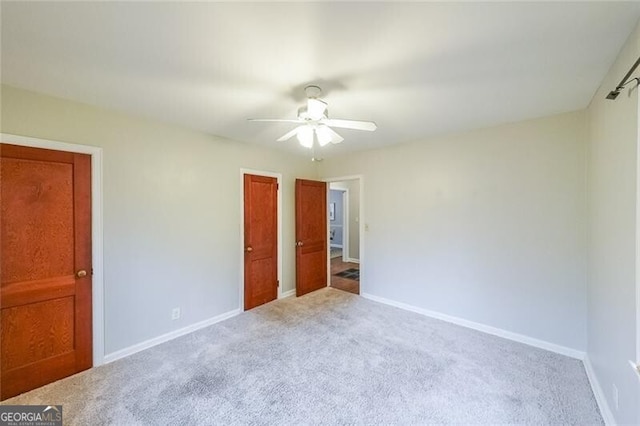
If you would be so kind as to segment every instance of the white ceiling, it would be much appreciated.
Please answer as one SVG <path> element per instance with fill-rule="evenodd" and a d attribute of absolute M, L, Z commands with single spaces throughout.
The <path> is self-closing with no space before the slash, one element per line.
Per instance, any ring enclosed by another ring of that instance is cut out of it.
<path fill-rule="evenodd" d="M 246 122 L 251 117 L 294 118 L 304 98 L 303 86 L 312 83 L 322 86 L 331 117 L 377 121 L 379 129 L 374 133 L 339 130 L 346 140 L 340 145 L 323 148 L 320 157 L 328 157 L 349 151 L 424 139 L 428 137 L 585 108 L 640 16 L 640 3 L 589 2 L 513 3 L 209 3 L 75 2 L 16 3 L 2 2 L 2 82 L 13 86 L 171 122 L 235 140 L 285 149 L 306 155 L 310 153 L 294 141 L 274 142 L 294 125 Z"/>

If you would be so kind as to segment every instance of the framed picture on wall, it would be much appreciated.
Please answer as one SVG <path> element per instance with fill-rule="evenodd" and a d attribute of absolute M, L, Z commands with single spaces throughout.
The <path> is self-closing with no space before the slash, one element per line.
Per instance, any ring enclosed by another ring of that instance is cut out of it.
<path fill-rule="evenodd" d="M 335 219 L 335 203 L 330 203 L 329 206 L 329 219 L 332 221 L 336 220 Z"/>

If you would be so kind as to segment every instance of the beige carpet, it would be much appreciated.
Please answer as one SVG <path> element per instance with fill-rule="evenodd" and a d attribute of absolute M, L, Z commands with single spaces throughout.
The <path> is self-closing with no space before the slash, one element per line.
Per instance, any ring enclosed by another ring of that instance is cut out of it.
<path fill-rule="evenodd" d="M 62 404 L 66 425 L 111 424 L 121 425 L 208 424 L 424 424 L 428 423 L 485 424 L 603 424 L 581 362 L 576 360 L 376 303 L 342 291 L 328 288 L 300 298 L 283 299 L 255 309 L 223 322 L 129 357 L 58 382 L 9 400 L 5 404 Z"/>

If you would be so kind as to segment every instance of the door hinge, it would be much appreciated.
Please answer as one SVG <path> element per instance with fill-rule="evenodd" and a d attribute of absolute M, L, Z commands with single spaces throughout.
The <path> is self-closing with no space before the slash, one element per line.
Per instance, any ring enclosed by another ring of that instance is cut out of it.
<path fill-rule="evenodd" d="M 281 286 L 280 285 L 280 283 L 278 279 L 277 281 L 277 287 Z"/>
<path fill-rule="evenodd" d="M 279 190 L 279 183 L 276 184 L 276 189 Z"/>

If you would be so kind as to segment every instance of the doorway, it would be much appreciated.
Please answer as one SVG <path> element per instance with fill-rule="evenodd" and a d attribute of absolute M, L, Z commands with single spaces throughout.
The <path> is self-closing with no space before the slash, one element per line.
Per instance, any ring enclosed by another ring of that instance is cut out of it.
<path fill-rule="evenodd" d="M 334 179 L 329 180 L 328 211 L 328 228 L 330 247 L 328 259 L 329 285 L 334 288 L 356 294 L 360 294 L 361 244 L 361 177 Z"/>
<path fill-rule="evenodd" d="M 90 155 L 91 159 L 91 210 L 92 270 L 92 331 L 93 367 L 105 364 L 104 302 L 103 241 L 103 182 L 102 171 L 103 167 L 102 154 L 102 148 L 95 146 L 77 144 L 2 133 L 0 135 L 1 142 L 24 147 L 38 148 Z"/>
<path fill-rule="evenodd" d="M 336 187 L 335 183 L 333 188 L 329 187 L 329 214 L 328 212 L 329 225 L 330 258 L 341 258 L 347 263 L 349 256 L 349 192 L 348 188 Z"/>

